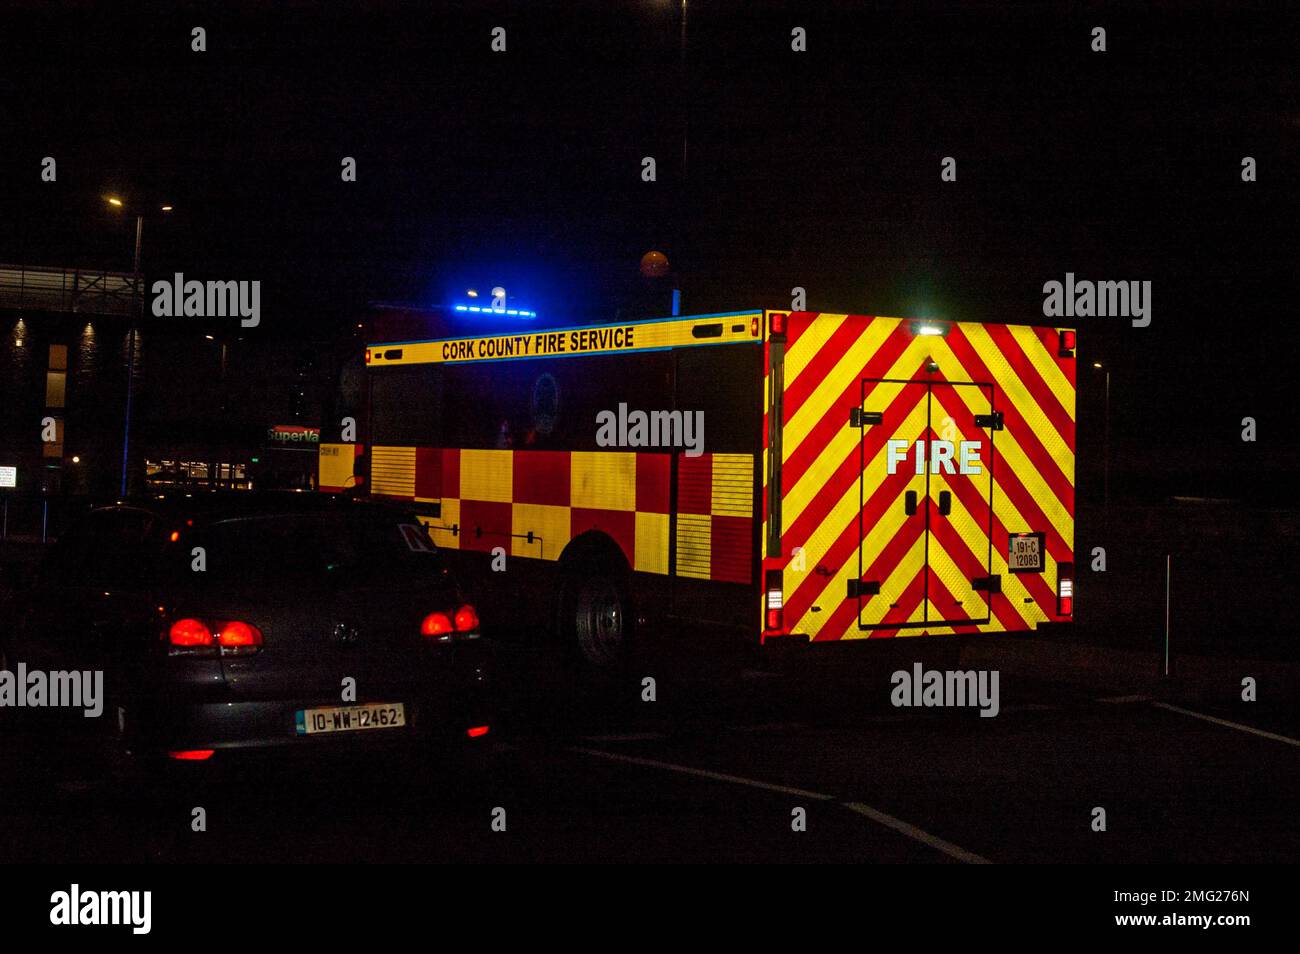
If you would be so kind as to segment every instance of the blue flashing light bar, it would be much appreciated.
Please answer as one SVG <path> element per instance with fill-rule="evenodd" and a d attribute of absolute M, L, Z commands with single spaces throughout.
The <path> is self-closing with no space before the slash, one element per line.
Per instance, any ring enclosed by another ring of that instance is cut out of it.
<path fill-rule="evenodd" d="M 525 310 L 476 306 L 472 305 L 455 305 L 454 310 L 458 312 L 504 315 L 525 318 L 537 318 L 537 312 Z"/>

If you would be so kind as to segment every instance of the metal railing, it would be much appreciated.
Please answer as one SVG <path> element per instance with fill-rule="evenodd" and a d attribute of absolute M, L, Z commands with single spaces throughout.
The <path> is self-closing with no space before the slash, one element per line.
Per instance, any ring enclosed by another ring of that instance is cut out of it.
<path fill-rule="evenodd" d="M 135 313 L 143 291 L 143 277 L 127 273 L 106 270 L 13 265 L 0 265 L 0 308 L 87 314 L 130 316 Z"/>

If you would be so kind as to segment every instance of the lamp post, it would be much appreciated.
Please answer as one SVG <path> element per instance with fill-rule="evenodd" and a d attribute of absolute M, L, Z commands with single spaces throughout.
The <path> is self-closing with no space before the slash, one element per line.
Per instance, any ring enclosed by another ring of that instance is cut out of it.
<path fill-rule="evenodd" d="M 1093 367 L 1099 370 L 1104 370 L 1104 423 L 1103 456 L 1103 495 L 1104 507 L 1107 513 L 1109 509 L 1109 436 L 1110 370 L 1106 368 L 1099 362 L 1094 362 Z"/>
<path fill-rule="evenodd" d="M 689 122 L 689 103 L 687 92 L 687 0 L 682 0 L 681 7 L 680 51 L 681 71 L 681 90 L 683 113 L 682 172 L 685 180 L 687 165 Z"/>
<path fill-rule="evenodd" d="M 141 266 L 142 239 L 144 216 L 142 212 L 135 212 L 136 222 L 133 264 L 133 277 L 136 287 L 136 302 L 132 312 L 127 345 L 128 352 L 123 444 L 120 483 L 120 496 L 127 494 L 128 477 L 129 448 L 133 394 L 134 362 L 138 322 L 143 309 L 144 294 Z M 125 203 L 119 197 L 108 197 L 107 202 L 112 207 L 125 210 Z M 162 205 L 161 210 L 164 214 L 173 210 L 172 205 Z"/>

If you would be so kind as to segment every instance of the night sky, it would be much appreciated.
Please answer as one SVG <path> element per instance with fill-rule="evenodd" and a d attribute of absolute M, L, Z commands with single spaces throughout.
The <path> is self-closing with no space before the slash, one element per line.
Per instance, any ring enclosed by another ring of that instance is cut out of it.
<path fill-rule="evenodd" d="M 501 283 L 557 325 L 612 318 L 622 309 L 667 306 L 667 289 L 645 285 L 635 264 L 652 247 L 669 255 L 688 312 L 788 306 L 792 286 L 807 288 L 809 309 L 1042 323 L 1043 282 L 1077 277 L 1153 282 L 1153 324 L 1137 329 L 1121 318 L 1081 319 L 1081 453 L 1101 429 L 1095 359 L 1112 368 L 1112 422 L 1119 481 L 1127 492 L 1226 495 L 1288 507 L 1281 481 L 1296 476 L 1294 385 L 1299 120 L 1296 15 L 1275 4 L 1164 4 L 1138 19 L 1118 5 L 891 4 L 690 2 L 683 77 L 680 3 L 641 3 L 277 4 L 152 5 L 146 16 L 92 4 L 8 4 L 0 30 L 0 223 L 0 263 L 130 266 L 131 226 L 102 203 L 107 192 L 177 205 L 170 219 L 145 225 L 146 274 L 263 281 L 262 333 L 328 338 L 368 300 L 446 303 L 468 287 Z M 1242 444 L 1240 419 L 1258 419 L 1259 442 Z M 41 157 L 58 159 L 58 182 L 40 182 Z M 342 157 L 357 158 L 358 182 L 339 181 Z M 790 52 L 790 30 L 807 29 L 808 53 Z M 492 27 L 507 28 L 507 53 L 490 52 Z M 957 182 L 940 181 L 941 157 L 957 158 Z M 658 182 L 641 181 L 641 157 L 657 158 Z M 1258 182 L 1241 182 L 1241 157 L 1257 159 Z M 1107 28 L 1107 53 L 1090 51 L 1092 27 Z M 191 27 L 207 29 L 207 53 L 191 52 Z"/>

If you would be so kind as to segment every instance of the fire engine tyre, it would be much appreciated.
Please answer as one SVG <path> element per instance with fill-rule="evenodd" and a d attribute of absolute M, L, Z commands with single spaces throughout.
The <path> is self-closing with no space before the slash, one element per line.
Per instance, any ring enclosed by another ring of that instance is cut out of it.
<path fill-rule="evenodd" d="M 566 580 L 560 610 L 560 630 L 565 642 L 579 662 L 595 672 L 612 673 L 627 661 L 632 637 L 632 617 L 627 585 L 618 578 L 595 573 L 588 574 L 574 573 Z"/>

